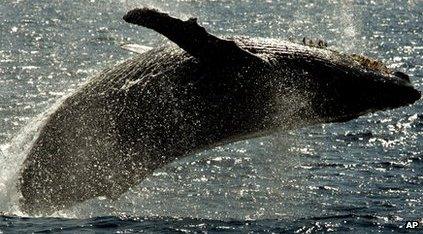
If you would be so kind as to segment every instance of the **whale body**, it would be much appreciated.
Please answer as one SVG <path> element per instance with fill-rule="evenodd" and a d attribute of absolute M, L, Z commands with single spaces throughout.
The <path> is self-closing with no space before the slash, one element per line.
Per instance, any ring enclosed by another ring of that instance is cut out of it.
<path fill-rule="evenodd" d="M 242 37 L 222 39 L 210 34 L 193 19 L 183 21 L 152 9 L 131 10 L 124 18 L 128 22 L 150 28 L 165 36 L 175 43 L 148 51 L 102 72 L 64 101 L 43 126 L 23 165 L 18 186 L 22 194 L 20 206 L 27 214 L 47 214 L 70 207 L 80 202 L 99 196 L 115 199 L 142 180 L 156 169 L 178 158 L 219 145 L 290 129 L 321 123 L 348 121 L 366 113 L 395 108 L 413 103 L 420 98 L 420 93 L 413 88 L 407 75 L 387 68 L 378 62 L 361 56 L 344 54 L 324 48 L 267 39 L 255 39 Z"/>

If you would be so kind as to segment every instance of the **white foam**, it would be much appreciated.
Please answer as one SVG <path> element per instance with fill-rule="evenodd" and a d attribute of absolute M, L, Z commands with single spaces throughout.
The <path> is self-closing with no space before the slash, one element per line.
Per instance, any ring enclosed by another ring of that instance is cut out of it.
<path fill-rule="evenodd" d="M 19 177 L 19 173 L 26 157 L 36 139 L 49 116 L 55 111 L 70 94 L 61 98 L 52 106 L 46 111 L 33 118 L 29 123 L 20 130 L 16 136 L 6 143 L 0 145 L 0 212 L 3 213 L 13 215 L 23 215 L 19 208 L 18 203 L 21 195 L 17 189 L 17 184 Z"/>

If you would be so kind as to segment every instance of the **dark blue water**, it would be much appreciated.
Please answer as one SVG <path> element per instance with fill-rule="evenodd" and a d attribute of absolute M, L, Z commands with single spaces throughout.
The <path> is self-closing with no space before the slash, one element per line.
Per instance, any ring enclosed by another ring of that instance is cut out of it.
<path fill-rule="evenodd" d="M 7 0 L 0 3 L 0 212 L 0 232 L 135 232 L 139 231 L 154 232 L 319 232 L 324 231 L 353 232 L 403 232 L 406 220 L 423 220 L 423 101 L 412 106 L 368 115 L 346 123 L 315 126 L 224 146 L 184 158 L 159 170 L 115 201 L 100 198 L 89 201 L 67 210 L 58 212 L 51 217 L 26 217 L 16 205 L 20 195 L 15 188 L 17 175 L 26 152 L 50 108 L 60 102 L 60 98 L 71 93 L 92 75 L 106 67 L 133 56 L 118 46 L 123 43 L 137 43 L 154 47 L 168 41 L 149 30 L 125 24 L 121 19 L 128 7 L 144 5 L 154 6 L 180 17 L 196 16 L 203 25 L 215 34 L 290 39 L 300 41 L 305 36 L 312 38 L 324 38 L 333 49 L 364 54 L 381 60 L 391 67 L 408 73 L 418 89 L 422 91 L 423 77 L 423 1 L 305 1 L 250 0 L 192 1 L 127 1 L 98 0 L 52 1 Z"/>
<path fill-rule="evenodd" d="M 98 217 L 82 220 L 65 219 L 55 218 L 32 219 L 26 218 L 2 217 L 1 222 L 5 224 L 2 229 L 5 233 L 10 232 L 25 232 L 29 231 L 36 232 L 66 232 L 70 233 L 81 232 L 92 232 L 129 233 L 143 231 L 151 233 L 176 232 L 187 233 L 191 232 L 226 233 L 233 232 L 281 233 L 285 232 L 290 233 L 336 232 L 378 232 L 382 229 L 392 232 L 406 232 L 404 228 L 398 226 L 393 224 L 387 224 L 382 226 L 378 226 L 376 217 L 365 215 L 352 215 L 346 215 L 310 218 L 292 221 L 280 220 L 252 220 L 248 221 L 242 220 L 215 220 L 184 218 L 154 217 L 139 217 L 135 218 L 110 216 Z"/>

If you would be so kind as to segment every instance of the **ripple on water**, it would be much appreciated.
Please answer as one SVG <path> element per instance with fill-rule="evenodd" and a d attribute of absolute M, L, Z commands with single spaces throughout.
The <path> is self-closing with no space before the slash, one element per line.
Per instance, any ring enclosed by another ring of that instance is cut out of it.
<path fill-rule="evenodd" d="M 15 216 L 0 216 L 0 230 L 6 232 L 66 231 L 70 232 L 91 231 L 129 232 L 139 230 L 162 232 L 226 231 L 243 232 L 364 232 L 383 231 L 402 232 L 403 220 L 415 220 L 422 213 L 423 171 L 423 106 L 421 101 L 412 106 L 390 111 L 374 113 L 346 123 L 322 125 L 221 147 L 180 160 L 158 171 L 116 201 L 98 198 L 54 215 L 65 218 L 26 218 Z M 69 93 L 102 68 L 127 58 L 129 53 L 119 49 L 120 43 L 137 43 L 150 46 L 162 45 L 164 40 L 151 31 L 125 25 L 120 20 L 127 7 L 119 1 L 18 1 L 5 1 L 0 10 L 4 19 L 0 23 L 0 125 L 0 145 L 7 145 L 14 139 L 28 135 L 18 133 L 33 117 L 43 112 L 61 96 Z M 186 18 L 193 13 L 212 32 L 222 35 L 244 34 L 254 36 L 300 40 L 305 36 L 312 38 L 324 38 L 332 48 L 369 55 L 388 63 L 391 67 L 408 73 L 416 86 L 421 90 L 423 80 L 421 35 L 422 5 L 412 1 L 367 1 L 347 2 L 322 1 L 318 4 L 303 0 L 296 4 L 285 1 L 205 1 L 144 0 L 128 2 L 130 6 L 151 5 Z M 0 151 L 0 212 L 11 213 L 8 198 L 3 198 L 3 191 L 13 187 L 4 182 L 11 174 L 3 175 L 7 170 L 17 172 L 19 166 L 12 167 L 5 158 L 11 156 Z M 16 164 L 19 158 L 12 158 Z"/>

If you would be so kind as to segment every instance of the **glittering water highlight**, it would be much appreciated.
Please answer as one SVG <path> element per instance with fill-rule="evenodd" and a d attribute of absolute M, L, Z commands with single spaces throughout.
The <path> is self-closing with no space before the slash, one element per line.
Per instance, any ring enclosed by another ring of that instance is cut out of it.
<path fill-rule="evenodd" d="M 1 17 L 0 60 L 0 141 L 2 145 L 0 155 L 0 211 L 7 214 L 0 220 L 0 230 L 57 230 L 64 228 L 70 230 L 140 230 L 173 231 L 177 230 L 288 231 L 356 231 L 399 230 L 406 220 L 416 220 L 422 217 L 423 148 L 422 144 L 423 110 L 421 101 L 410 107 L 369 115 L 347 123 L 317 126 L 233 144 L 211 150 L 177 161 L 158 171 L 116 201 L 99 198 L 54 215 L 57 219 L 43 217 L 26 219 L 16 206 L 17 194 L 13 191 L 14 175 L 19 171 L 19 163 L 48 110 L 62 97 L 72 92 L 92 75 L 106 67 L 128 58 L 131 54 L 119 48 L 120 44 L 129 42 L 152 46 L 160 45 L 167 40 L 148 30 L 130 26 L 119 20 L 129 6 L 148 5 L 172 12 L 181 17 L 196 16 L 212 32 L 219 35 L 243 35 L 300 40 L 305 36 L 325 39 L 331 47 L 339 50 L 364 54 L 380 59 L 392 67 L 407 72 L 420 91 L 422 80 L 422 3 L 418 1 L 345 1 L 329 1 L 290 3 L 283 1 L 131 1 L 127 4 L 115 1 L 36 1 L 8 1 L 0 6 Z M 11 151 L 11 145 L 22 147 Z"/>

